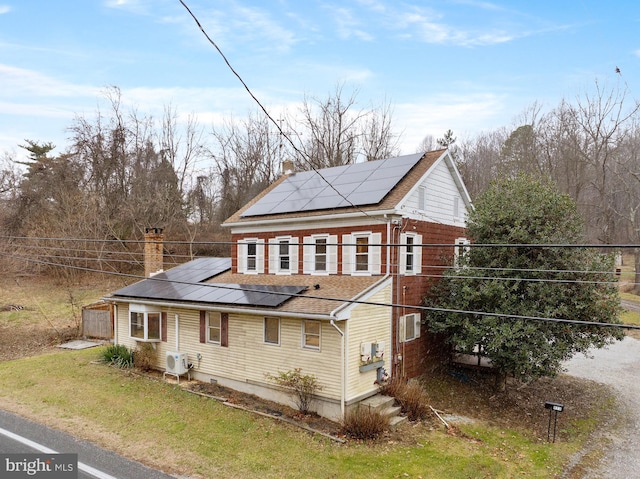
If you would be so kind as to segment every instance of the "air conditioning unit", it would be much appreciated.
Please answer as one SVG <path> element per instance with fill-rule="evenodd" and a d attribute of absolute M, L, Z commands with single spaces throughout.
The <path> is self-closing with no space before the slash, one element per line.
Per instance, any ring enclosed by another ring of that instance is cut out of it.
<path fill-rule="evenodd" d="M 166 359 L 166 372 L 172 374 L 179 375 L 183 374 L 188 373 L 189 370 L 187 353 L 175 352 L 167 352 Z"/>

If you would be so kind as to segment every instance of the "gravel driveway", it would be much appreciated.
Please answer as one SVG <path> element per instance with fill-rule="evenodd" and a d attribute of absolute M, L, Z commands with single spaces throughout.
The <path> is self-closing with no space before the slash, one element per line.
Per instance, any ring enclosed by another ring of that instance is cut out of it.
<path fill-rule="evenodd" d="M 638 435 L 640 431 L 640 341 L 627 337 L 623 341 L 617 342 L 604 349 L 591 351 L 593 358 L 587 358 L 580 354 L 566 364 L 567 374 L 577 377 L 585 378 L 609 385 L 614 389 L 626 413 L 627 421 L 623 429 L 616 431 L 614 436 L 609 436 L 610 440 L 604 459 L 599 469 L 585 474 L 582 479 L 613 479 L 622 478 L 629 479 L 640 477 L 640 439 Z M 599 447 L 597 439 L 591 447 Z"/>

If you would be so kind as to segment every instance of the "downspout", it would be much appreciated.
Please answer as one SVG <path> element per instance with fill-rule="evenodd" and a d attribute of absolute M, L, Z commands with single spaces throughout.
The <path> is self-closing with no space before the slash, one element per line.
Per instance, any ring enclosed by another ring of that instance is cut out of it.
<path fill-rule="evenodd" d="M 114 344 L 119 344 L 119 340 L 118 333 L 119 330 L 118 325 L 118 307 L 117 303 L 113 303 L 113 310 L 114 318 L 113 316 L 114 336 Z"/>
<path fill-rule="evenodd" d="M 345 394 L 346 396 L 345 387 L 345 371 L 346 367 L 345 362 L 345 346 L 344 333 L 335 323 L 333 318 L 330 321 L 331 326 L 337 330 L 341 337 L 341 397 L 340 402 L 341 414 L 341 418 L 344 419 L 345 413 Z"/>

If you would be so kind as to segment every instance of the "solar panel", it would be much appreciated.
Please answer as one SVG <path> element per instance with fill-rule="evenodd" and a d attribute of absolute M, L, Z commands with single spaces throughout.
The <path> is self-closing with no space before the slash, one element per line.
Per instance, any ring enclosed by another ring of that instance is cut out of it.
<path fill-rule="evenodd" d="M 243 213 L 241 217 L 259 216 L 272 214 L 310 211 L 333 208 L 370 205 L 379 203 L 415 165 L 423 157 L 421 153 L 385 159 L 292 174 Z"/>
<path fill-rule="evenodd" d="M 201 283 L 204 281 L 230 268 L 231 262 L 230 258 L 199 258 L 116 291 L 111 296 L 118 297 L 163 300 L 185 302 L 221 304 L 228 304 L 248 306 L 277 307 L 295 295 L 299 294 L 306 290 L 307 286 L 285 286 L 215 283 Z"/>

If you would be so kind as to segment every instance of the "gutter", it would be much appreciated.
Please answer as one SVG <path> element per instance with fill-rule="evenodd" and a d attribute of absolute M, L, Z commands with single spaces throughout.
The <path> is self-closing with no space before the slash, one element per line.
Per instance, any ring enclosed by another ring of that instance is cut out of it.
<path fill-rule="evenodd" d="M 228 223 L 224 223 L 220 226 L 231 228 L 244 226 L 249 227 L 263 226 L 272 224 L 281 225 L 284 223 L 294 223 L 299 224 L 302 222 L 306 222 L 305 220 L 317 222 L 319 220 L 329 220 L 333 221 L 343 219 L 362 218 L 364 214 L 360 211 L 354 211 L 356 212 L 344 213 L 331 213 L 324 215 L 305 217 L 285 218 L 261 220 L 251 220 Z M 395 209 L 381 210 L 366 210 L 367 215 L 372 216 L 398 215 L 398 211 Z"/>
<path fill-rule="evenodd" d="M 202 304 L 190 303 L 182 303 L 130 297 L 112 297 L 101 298 L 109 302 L 121 302 L 162 306 L 170 308 L 194 309 L 210 311 L 245 314 L 252 315 L 264 315 L 271 316 L 276 315 L 280 317 L 292 318 L 301 319 L 299 318 L 327 321 L 331 321 L 337 319 L 332 312 L 328 314 L 320 314 L 288 312 L 279 311 L 242 308 L 235 308 L 227 306 L 214 306 Z"/>

